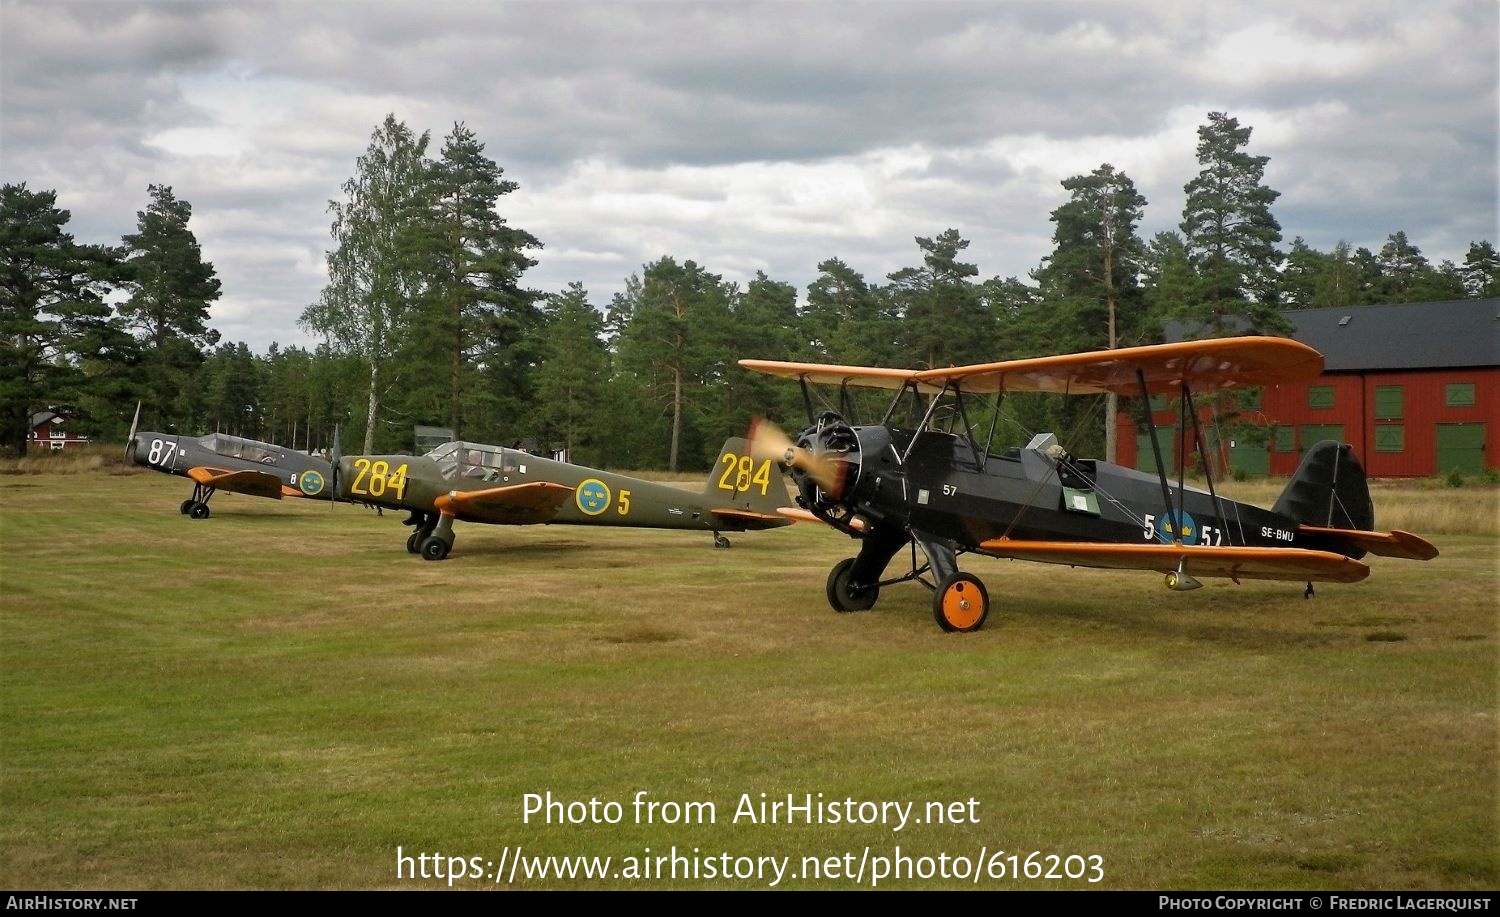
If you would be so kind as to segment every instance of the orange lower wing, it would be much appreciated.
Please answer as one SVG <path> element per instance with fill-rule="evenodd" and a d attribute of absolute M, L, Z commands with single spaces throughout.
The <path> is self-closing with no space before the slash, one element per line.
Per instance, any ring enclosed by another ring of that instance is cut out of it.
<path fill-rule="evenodd" d="M 534 524 L 550 520 L 573 492 L 574 488 L 550 482 L 536 482 L 496 488 L 468 491 L 460 491 L 440 496 L 434 502 L 439 512 L 467 520 L 497 524 Z"/>
<path fill-rule="evenodd" d="M 264 472 L 249 470 L 234 471 L 203 466 L 188 469 L 187 475 L 199 484 L 211 488 L 249 495 L 277 499 L 281 499 L 283 482 L 279 477 Z"/>
<path fill-rule="evenodd" d="M 1167 573 L 1181 568 L 1193 576 L 1227 577 L 1237 581 L 1245 579 L 1355 583 L 1368 576 L 1369 567 L 1339 554 L 1295 548 L 1269 548 L 1173 545 L 1013 541 L 1005 538 L 981 543 L 980 551 L 997 556 L 1050 563 L 1116 569 L 1142 569 Z"/>

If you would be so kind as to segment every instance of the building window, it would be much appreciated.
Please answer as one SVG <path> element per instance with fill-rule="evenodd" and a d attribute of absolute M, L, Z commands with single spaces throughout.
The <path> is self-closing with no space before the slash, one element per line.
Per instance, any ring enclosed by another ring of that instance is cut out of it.
<path fill-rule="evenodd" d="M 1375 451 L 1379 453 L 1400 453 L 1404 451 L 1404 425 L 1383 425 L 1375 427 Z"/>
<path fill-rule="evenodd" d="M 1161 412 L 1167 409 L 1170 403 L 1168 397 L 1164 394 L 1154 394 L 1149 396 L 1149 405 L 1152 412 Z"/>
<path fill-rule="evenodd" d="M 1295 439 L 1295 429 L 1290 426 L 1277 426 L 1275 430 L 1274 449 L 1278 452 L 1287 453 L 1296 452 Z"/>
<path fill-rule="evenodd" d="M 1403 418 L 1404 400 L 1404 391 L 1402 385 L 1377 385 L 1374 389 L 1374 419 L 1379 420 L 1397 420 Z"/>
<path fill-rule="evenodd" d="M 1447 407 L 1472 407 L 1476 405 L 1475 388 L 1474 383 L 1450 383 L 1445 386 L 1445 403 Z"/>
<path fill-rule="evenodd" d="M 1313 386 L 1308 389 L 1308 408 L 1313 409 L 1334 409 L 1334 388 L 1330 386 Z"/>

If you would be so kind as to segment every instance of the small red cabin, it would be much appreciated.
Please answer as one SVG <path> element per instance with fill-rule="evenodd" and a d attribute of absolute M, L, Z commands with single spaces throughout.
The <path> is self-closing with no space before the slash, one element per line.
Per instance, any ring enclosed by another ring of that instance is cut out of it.
<path fill-rule="evenodd" d="M 1313 382 L 1275 386 L 1236 395 L 1237 403 L 1220 407 L 1217 427 L 1203 410 L 1199 421 L 1207 443 L 1219 442 L 1216 470 L 1232 469 L 1251 474 L 1292 475 L 1307 447 L 1325 438 L 1349 443 L 1371 477 L 1423 477 L 1458 471 L 1474 475 L 1500 467 L 1500 458 L 1488 444 L 1500 426 L 1500 298 L 1287 311 L 1281 314 L 1296 327 L 1291 336 L 1323 353 L 1326 371 Z M 1118 461 L 1130 467 L 1156 467 L 1142 418 L 1121 413 Z M 1181 419 L 1178 403 L 1155 397 L 1152 408 L 1164 462 L 1176 473 Z M 1190 444 L 1194 433 L 1189 419 L 1187 434 Z"/>
<path fill-rule="evenodd" d="M 89 442 L 89 438 L 70 432 L 67 428 L 68 418 L 51 411 L 44 411 L 31 416 L 31 432 L 27 448 L 31 450 L 46 448 L 56 451 L 83 446 Z"/>

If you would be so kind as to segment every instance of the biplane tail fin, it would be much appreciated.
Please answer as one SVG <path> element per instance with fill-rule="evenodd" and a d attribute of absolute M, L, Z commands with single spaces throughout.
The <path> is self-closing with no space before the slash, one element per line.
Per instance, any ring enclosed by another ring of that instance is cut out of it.
<path fill-rule="evenodd" d="M 1319 442 L 1310 447 L 1293 477 L 1273 507 L 1273 511 L 1307 525 L 1329 528 L 1368 531 L 1374 527 L 1374 510 L 1363 468 L 1355 457 L 1352 446 L 1329 440 Z"/>

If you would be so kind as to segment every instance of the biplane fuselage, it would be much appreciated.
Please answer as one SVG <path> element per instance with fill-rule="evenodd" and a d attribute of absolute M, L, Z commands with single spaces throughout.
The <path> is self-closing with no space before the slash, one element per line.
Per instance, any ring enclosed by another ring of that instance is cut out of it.
<path fill-rule="evenodd" d="M 866 513 L 885 512 L 908 527 L 968 546 L 994 540 L 1171 543 L 1177 539 L 1186 544 L 1286 547 L 1295 542 L 1297 522 L 1264 509 L 1215 497 L 1205 490 L 1169 484 L 1172 510 L 1165 510 L 1159 477 L 1097 460 L 1072 460 L 1060 473 L 1052 458 L 1037 448 L 1025 448 L 981 456 L 967 437 L 946 433 L 870 427 L 857 429 L 862 458 L 851 497 L 863 503 Z M 1184 525 L 1177 524 L 1179 498 Z M 904 463 L 899 456 L 911 449 Z"/>

